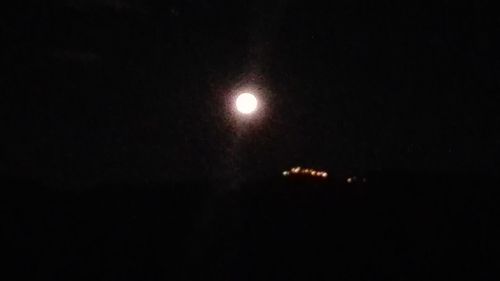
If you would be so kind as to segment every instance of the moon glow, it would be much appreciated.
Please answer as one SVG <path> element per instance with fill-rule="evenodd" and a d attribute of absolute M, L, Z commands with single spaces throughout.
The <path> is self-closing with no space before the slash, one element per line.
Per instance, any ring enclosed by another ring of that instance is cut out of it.
<path fill-rule="evenodd" d="M 258 104 L 257 98 L 252 94 L 250 93 L 241 93 L 236 99 L 236 108 L 240 113 L 245 114 L 250 114 L 256 111 Z"/>

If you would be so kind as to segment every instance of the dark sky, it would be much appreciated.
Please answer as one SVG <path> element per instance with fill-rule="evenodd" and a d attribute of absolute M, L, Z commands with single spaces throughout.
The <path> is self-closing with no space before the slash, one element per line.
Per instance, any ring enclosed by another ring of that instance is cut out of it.
<path fill-rule="evenodd" d="M 432 4 L 402 3 L 407 1 L 333 1 L 321 5 L 306 1 L 145 1 L 123 0 L 61 0 L 57 1 L 11 1 L 2 20 L 2 113 L 5 124 L 2 135 L 3 171 L 9 174 L 32 178 L 53 184 L 92 184 L 109 181 L 149 181 L 218 178 L 243 171 L 251 175 L 269 175 L 295 164 L 308 165 L 333 171 L 337 169 L 432 171 L 495 171 L 500 165 L 499 101 L 500 21 L 492 1 L 436 1 Z M 247 122 L 236 122 L 226 106 L 232 95 L 241 88 L 255 88 L 266 104 L 260 116 Z"/>

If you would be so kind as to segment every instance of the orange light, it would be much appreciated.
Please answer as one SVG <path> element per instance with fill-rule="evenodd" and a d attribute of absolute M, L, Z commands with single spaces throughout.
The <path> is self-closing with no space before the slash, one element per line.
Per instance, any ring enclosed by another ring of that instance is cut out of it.
<path fill-rule="evenodd" d="M 294 175 L 301 175 L 309 177 L 318 177 L 327 178 L 328 176 L 327 172 L 310 168 L 304 168 L 300 166 L 295 166 L 297 167 L 293 167 L 289 170 L 284 171 L 282 172 L 283 176 Z"/>

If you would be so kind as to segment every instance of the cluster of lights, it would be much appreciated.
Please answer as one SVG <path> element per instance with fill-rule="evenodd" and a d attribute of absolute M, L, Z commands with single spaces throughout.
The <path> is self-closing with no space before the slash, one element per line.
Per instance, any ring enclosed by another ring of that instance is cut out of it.
<path fill-rule="evenodd" d="M 350 184 L 355 183 L 366 183 L 366 178 L 362 177 L 358 177 L 354 176 L 352 177 L 348 177 L 346 181 L 346 182 Z"/>
<path fill-rule="evenodd" d="M 306 168 L 302 168 L 299 166 L 286 171 L 283 171 L 283 176 L 298 175 L 303 175 L 316 177 L 327 178 L 328 176 L 327 172 L 323 171 L 320 171 L 312 169 Z"/>

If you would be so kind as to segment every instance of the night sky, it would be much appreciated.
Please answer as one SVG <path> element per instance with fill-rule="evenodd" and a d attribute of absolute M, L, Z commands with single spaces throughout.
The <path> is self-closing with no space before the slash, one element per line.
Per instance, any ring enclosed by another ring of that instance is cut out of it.
<path fill-rule="evenodd" d="M 297 164 L 327 169 L 332 174 L 336 170 L 389 171 L 393 170 L 447 172 L 478 171 L 492 172 L 500 167 L 499 95 L 500 39 L 500 19 L 492 1 L 438 1 L 428 4 L 393 1 L 332 1 L 320 5 L 307 1 L 146 1 L 124 0 L 61 0 L 57 1 L 11 1 L 2 17 L 2 124 L 2 170 L 4 174 L 30 178 L 54 185 L 91 185 L 104 182 L 216 179 L 242 173 L 252 176 L 269 176 Z M 241 120 L 229 106 L 235 94 L 242 89 L 254 90 L 262 99 L 263 109 L 250 120 Z"/>

